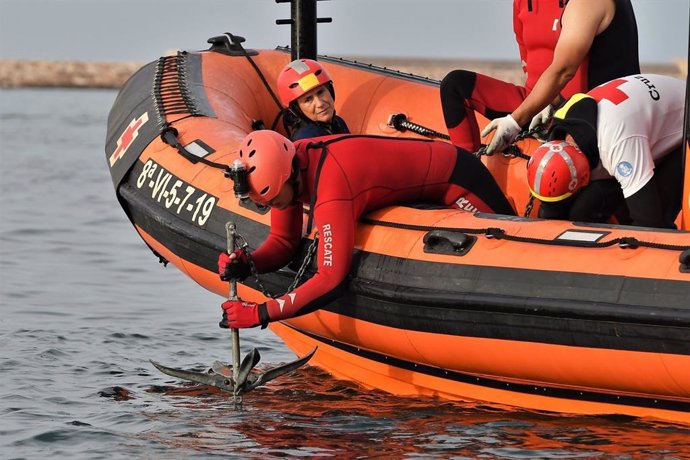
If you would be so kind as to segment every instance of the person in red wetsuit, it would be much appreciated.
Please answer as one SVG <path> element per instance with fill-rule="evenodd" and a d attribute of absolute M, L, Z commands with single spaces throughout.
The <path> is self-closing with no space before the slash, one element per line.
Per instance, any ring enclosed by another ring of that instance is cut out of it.
<path fill-rule="evenodd" d="M 515 215 L 513 209 L 490 173 L 478 158 L 466 151 L 444 142 L 359 135 L 335 135 L 298 141 L 294 144 L 275 131 L 261 130 L 250 133 L 240 144 L 240 160 L 246 164 L 250 200 L 271 207 L 271 227 L 268 238 L 252 255 L 257 270 L 262 273 L 276 270 L 286 265 L 294 257 L 302 238 L 303 204 L 310 204 L 314 224 L 319 234 L 317 257 L 318 268 L 315 275 L 293 291 L 261 304 L 239 301 L 226 301 L 222 306 L 228 325 L 233 328 L 252 327 L 314 311 L 337 297 L 351 265 L 358 219 L 365 213 L 383 207 L 405 203 L 435 203 L 468 211 Z M 223 279 L 246 277 L 250 273 L 246 254 L 240 249 L 231 254 L 221 253 L 218 260 L 219 272 Z"/>
<path fill-rule="evenodd" d="M 441 101 L 446 125 L 453 143 L 470 151 L 477 151 L 481 145 L 481 138 L 496 130 L 485 154 L 503 151 L 529 122 L 530 129 L 549 120 L 555 108 L 564 100 L 576 93 L 585 93 L 590 89 L 613 79 L 639 73 L 638 39 L 636 21 L 630 0 L 513 0 L 514 30 L 526 79 L 524 86 L 516 85 L 466 70 L 453 70 L 441 82 Z M 475 110 L 492 120 L 480 134 Z"/>

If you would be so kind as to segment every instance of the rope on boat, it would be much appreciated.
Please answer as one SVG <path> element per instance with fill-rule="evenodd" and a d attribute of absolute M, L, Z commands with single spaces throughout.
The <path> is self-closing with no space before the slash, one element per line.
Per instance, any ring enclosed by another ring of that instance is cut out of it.
<path fill-rule="evenodd" d="M 263 73 L 247 51 L 241 44 L 246 40 L 242 37 L 228 33 L 225 34 L 233 44 L 236 46 L 246 58 L 254 69 L 271 97 L 275 103 L 279 110 L 271 125 L 271 130 L 275 130 L 276 126 L 283 115 L 285 109 L 268 82 Z"/>
<path fill-rule="evenodd" d="M 387 125 L 401 132 L 404 132 L 408 130 L 427 137 L 435 137 L 450 141 L 450 136 L 407 120 L 407 116 L 403 113 L 396 114 L 390 114 Z"/>
<path fill-rule="evenodd" d="M 230 177 L 231 169 L 229 165 L 213 162 L 202 157 L 197 156 L 186 150 L 184 146 L 179 142 L 178 135 L 178 131 L 173 127 L 168 125 L 162 129 L 160 136 L 163 142 L 175 148 L 181 156 L 191 162 L 192 164 L 201 163 L 224 171 L 225 177 Z"/>
<path fill-rule="evenodd" d="M 406 230 L 424 231 L 441 230 L 456 233 L 461 233 L 479 235 L 483 235 L 487 238 L 501 239 L 510 241 L 541 244 L 556 246 L 564 246 L 586 248 L 604 248 L 618 245 L 622 248 L 626 248 L 635 249 L 639 247 L 645 247 L 665 250 L 680 251 L 686 251 L 690 250 L 690 246 L 676 245 L 650 242 L 638 239 L 634 237 L 620 237 L 604 242 L 597 242 L 573 240 L 558 240 L 516 236 L 508 234 L 504 229 L 498 228 L 461 228 L 426 226 L 385 221 L 365 217 L 360 219 L 362 223 Z"/>

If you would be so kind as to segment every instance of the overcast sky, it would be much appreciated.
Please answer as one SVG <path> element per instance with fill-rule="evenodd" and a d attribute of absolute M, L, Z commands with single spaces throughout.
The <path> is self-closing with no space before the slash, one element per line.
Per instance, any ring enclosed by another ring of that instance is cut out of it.
<path fill-rule="evenodd" d="M 173 49 L 197 50 L 207 48 L 206 39 L 226 31 L 247 38 L 246 47 L 271 48 L 290 43 L 289 26 L 275 26 L 276 19 L 289 17 L 290 5 L 269 0 L 0 0 L 0 58 L 104 60 L 109 61 L 151 61 Z M 512 0 L 329 0 L 317 2 L 319 15 L 333 17 L 333 23 L 319 25 L 319 54 L 338 56 L 374 56 L 517 60 L 517 51 L 512 30 Z M 632 0 L 637 19 L 640 38 L 640 55 L 642 63 L 668 63 L 687 56 L 690 0 Z"/>

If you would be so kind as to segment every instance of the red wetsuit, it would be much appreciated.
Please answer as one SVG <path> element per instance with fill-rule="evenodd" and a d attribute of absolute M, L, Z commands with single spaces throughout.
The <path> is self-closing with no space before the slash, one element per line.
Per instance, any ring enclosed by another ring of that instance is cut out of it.
<path fill-rule="evenodd" d="M 423 140 L 368 136 L 336 135 L 299 141 L 295 143 L 302 182 L 302 189 L 294 204 L 283 210 L 272 209 L 270 234 L 267 239 L 252 255 L 259 272 L 273 271 L 286 265 L 296 253 L 302 237 L 303 204 L 311 204 L 316 187 L 313 218 L 320 237 L 317 255 L 318 270 L 316 274 L 302 285 L 283 296 L 267 302 L 267 311 L 271 321 L 283 319 L 310 312 L 326 304 L 335 298 L 350 268 L 353 254 L 357 221 L 366 212 L 392 205 L 417 202 L 434 203 L 458 207 L 471 211 L 492 212 L 513 215 L 514 211 L 489 172 L 475 156 L 448 143 Z M 315 179 L 322 154 L 325 154 L 317 185 Z"/>
<path fill-rule="evenodd" d="M 474 114 L 475 110 L 492 120 L 510 114 L 523 102 L 542 74 L 552 62 L 555 48 L 561 31 L 561 17 L 567 0 L 513 0 L 513 26 L 526 79 L 524 87 L 465 70 L 454 70 L 445 77 L 441 84 L 441 100 L 446 124 L 453 143 L 473 152 L 481 146 L 480 131 Z M 615 0 L 616 9 L 614 17 L 607 28 L 594 38 L 588 55 L 579 67 L 576 74 L 560 93 L 567 98 L 578 92 L 585 92 L 598 85 L 616 78 L 639 73 L 638 41 L 636 21 L 630 0 Z"/>

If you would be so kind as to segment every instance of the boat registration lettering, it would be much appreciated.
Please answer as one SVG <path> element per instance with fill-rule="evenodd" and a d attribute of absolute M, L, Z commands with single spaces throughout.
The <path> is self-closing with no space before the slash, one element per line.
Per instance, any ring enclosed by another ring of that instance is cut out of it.
<path fill-rule="evenodd" d="M 332 266 L 333 260 L 333 251 L 332 253 L 333 246 L 332 242 L 333 240 L 331 228 L 331 224 L 325 224 L 322 228 L 323 234 L 323 238 L 324 260 L 323 262 L 324 266 Z"/>
<path fill-rule="evenodd" d="M 154 161 L 150 159 L 141 167 L 136 183 L 137 188 L 149 191 L 151 198 L 179 216 L 201 226 L 205 224 L 210 216 L 217 201 L 216 197 L 197 188 L 177 178 Z"/>

